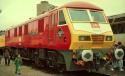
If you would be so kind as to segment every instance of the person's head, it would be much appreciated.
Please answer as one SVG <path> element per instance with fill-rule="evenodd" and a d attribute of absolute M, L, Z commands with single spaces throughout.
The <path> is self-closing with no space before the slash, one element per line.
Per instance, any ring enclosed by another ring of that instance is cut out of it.
<path fill-rule="evenodd" d="M 118 45 L 122 45 L 122 41 L 121 43 L 119 40 Z"/>
<path fill-rule="evenodd" d="M 114 42 L 114 46 L 116 46 L 117 48 L 118 44 L 117 42 L 116 42 Z"/>
<path fill-rule="evenodd" d="M 20 58 L 20 54 L 19 53 L 17 57 Z"/>
<path fill-rule="evenodd" d="M 5 49 L 5 52 L 8 52 L 8 49 Z"/>

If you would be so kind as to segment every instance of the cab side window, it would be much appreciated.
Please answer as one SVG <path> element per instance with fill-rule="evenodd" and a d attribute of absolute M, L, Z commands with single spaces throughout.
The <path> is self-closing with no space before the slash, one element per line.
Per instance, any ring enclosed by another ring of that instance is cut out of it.
<path fill-rule="evenodd" d="M 59 13 L 59 25 L 67 24 L 66 23 L 64 16 L 63 10 L 60 10 Z"/>
<path fill-rule="evenodd" d="M 44 19 L 39 19 L 38 22 L 38 32 L 41 33 L 39 32 L 44 32 Z"/>
<path fill-rule="evenodd" d="M 52 26 L 56 25 L 55 24 L 55 16 L 56 15 L 52 14 Z"/>
<path fill-rule="evenodd" d="M 17 34 L 17 28 L 15 28 L 14 31 L 14 35 L 16 38 Z"/>
<path fill-rule="evenodd" d="M 19 36 L 22 36 L 22 26 L 20 26 L 19 29 Z"/>
<path fill-rule="evenodd" d="M 24 25 L 24 35 L 27 35 L 28 33 L 28 24 Z"/>
<path fill-rule="evenodd" d="M 7 36 L 10 37 L 10 30 L 7 31 Z"/>

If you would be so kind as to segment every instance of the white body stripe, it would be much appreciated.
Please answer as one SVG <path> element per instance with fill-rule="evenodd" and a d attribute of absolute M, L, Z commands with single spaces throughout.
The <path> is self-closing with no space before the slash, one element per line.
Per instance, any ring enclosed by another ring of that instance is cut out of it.
<path fill-rule="evenodd" d="M 81 30 L 85 31 L 97 34 L 100 34 L 105 32 L 112 31 L 110 25 L 108 24 L 99 24 L 100 28 L 92 28 L 91 24 L 89 23 L 72 23 L 73 25 L 74 30 L 79 30 L 83 31 Z"/>

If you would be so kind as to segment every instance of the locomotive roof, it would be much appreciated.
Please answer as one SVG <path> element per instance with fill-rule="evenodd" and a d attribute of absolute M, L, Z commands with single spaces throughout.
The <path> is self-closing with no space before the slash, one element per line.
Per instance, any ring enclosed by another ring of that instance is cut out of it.
<path fill-rule="evenodd" d="M 66 4 L 64 4 L 64 5 L 60 7 L 56 7 L 56 8 L 45 13 L 40 15 L 35 18 L 28 20 L 23 23 L 19 24 L 20 25 L 13 27 L 16 28 L 14 27 L 18 27 L 33 21 L 39 19 L 48 15 L 50 11 L 51 12 L 55 10 L 57 10 L 61 8 L 80 8 L 89 9 L 98 10 L 102 11 L 104 9 L 101 9 L 101 8 L 90 3 L 85 2 L 81 1 L 72 1 L 74 2 L 70 2 Z M 8 30 L 12 29 L 14 28 L 9 28 Z"/>
<path fill-rule="evenodd" d="M 85 2 L 81 1 L 73 1 L 75 2 L 70 2 L 62 6 L 63 9 L 63 7 L 70 8 L 80 8 L 89 9 L 100 10 L 104 10 L 99 7 L 90 3 Z"/>

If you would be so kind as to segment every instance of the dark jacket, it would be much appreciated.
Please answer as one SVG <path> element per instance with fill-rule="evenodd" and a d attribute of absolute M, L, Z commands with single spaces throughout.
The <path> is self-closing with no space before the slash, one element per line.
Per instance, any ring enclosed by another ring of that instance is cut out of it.
<path fill-rule="evenodd" d="M 9 50 L 6 49 L 4 53 L 4 57 L 10 58 L 8 57 L 10 57 L 10 53 Z"/>

